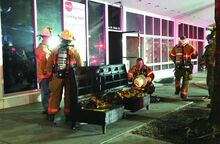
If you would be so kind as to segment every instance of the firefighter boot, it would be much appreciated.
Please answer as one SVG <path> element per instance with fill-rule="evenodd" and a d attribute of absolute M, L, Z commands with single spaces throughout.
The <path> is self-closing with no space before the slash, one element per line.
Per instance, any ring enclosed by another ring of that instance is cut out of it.
<path fill-rule="evenodd" d="M 66 123 L 71 121 L 72 119 L 70 115 L 65 115 L 65 121 Z"/>
<path fill-rule="evenodd" d="M 187 99 L 187 95 L 186 95 L 182 93 L 181 94 L 181 98 L 183 99 Z"/>
<path fill-rule="evenodd" d="M 53 122 L 55 117 L 55 114 L 48 114 L 47 116 L 47 120 Z"/>
<path fill-rule="evenodd" d="M 208 105 L 207 103 L 207 108 L 211 108 L 211 103 L 209 103 Z"/>
<path fill-rule="evenodd" d="M 176 87 L 175 95 L 178 95 L 180 92 L 180 88 L 178 87 Z"/>
<path fill-rule="evenodd" d="M 182 88 L 180 97 L 183 99 L 187 99 L 188 93 L 186 89 L 187 88 Z"/>

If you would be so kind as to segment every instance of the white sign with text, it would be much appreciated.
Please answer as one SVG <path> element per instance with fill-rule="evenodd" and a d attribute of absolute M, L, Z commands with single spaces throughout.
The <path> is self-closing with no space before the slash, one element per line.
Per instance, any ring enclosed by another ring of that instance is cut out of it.
<path fill-rule="evenodd" d="M 64 30 L 68 30 L 72 32 L 75 39 L 74 42 L 73 42 L 79 53 L 81 57 L 82 61 L 86 61 L 86 26 L 85 21 L 86 23 L 85 16 L 85 5 L 80 3 L 72 2 L 67 0 L 63 0 L 63 26 Z"/>

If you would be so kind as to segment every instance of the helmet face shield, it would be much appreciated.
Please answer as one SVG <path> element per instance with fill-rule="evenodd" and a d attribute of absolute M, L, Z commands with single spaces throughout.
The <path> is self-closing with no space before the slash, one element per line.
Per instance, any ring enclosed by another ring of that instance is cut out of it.
<path fill-rule="evenodd" d="M 209 34 L 209 36 L 208 34 L 206 38 L 207 40 L 208 41 L 213 40 L 213 35 Z"/>

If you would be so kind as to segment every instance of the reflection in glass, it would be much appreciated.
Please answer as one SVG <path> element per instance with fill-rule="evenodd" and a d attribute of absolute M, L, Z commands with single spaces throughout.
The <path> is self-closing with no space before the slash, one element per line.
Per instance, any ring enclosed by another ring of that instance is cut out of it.
<path fill-rule="evenodd" d="M 173 39 L 169 39 L 168 42 L 168 53 L 171 51 L 174 46 L 174 40 Z M 171 59 L 168 60 L 171 61 Z"/>
<path fill-rule="evenodd" d="M 194 33 L 193 38 L 196 39 L 197 39 L 197 34 L 198 36 L 197 31 L 198 33 L 197 28 L 195 25 L 194 28 L 193 27 L 194 31 L 193 35 Z"/>
<path fill-rule="evenodd" d="M 160 19 L 158 18 L 154 18 L 154 35 L 160 35 Z"/>
<path fill-rule="evenodd" d="M 147 37 L 146 40 L 145 49 L 145 53 L 146 63 L 153 63 L 153 38 L 151 38 Z"/>
<path fill-rule="evenodd" d="M 178 37 L 180 37 L 184 35 L 183 30 L 183 24 L 182 23 L 178 25 Z"/>
<path fill-rule="evenodd" d="M 89 23 L 89 61 L 89 65 L 93 65 L 97 66 L 98 65 L 102 65 L 106 63 L 105 58 L 106 60 L 106 50 L 105 33 L 104 29 L 105 27 L 104 22 L 105 8 L 104 4 L 101 4 L 89 1 L 88 5 L 89 11 L 88 21 Z"/>
<path fill-rule="evenodd" d="M 151 35 L 153 35 L 153 17 L 147 16 L 145 18 L 145 26 L 146 24 L 145 28 L 146 30 L 146 34 Z"/>
<path fill-rule="evenodd" d="M 168 30 L 167 32 L 168 29 L 167 24 L 167 20 L 162 19 L 162 36 L 167 36 Z"/>
<path fill-rule="evenodd" d="M 160 56 L 160 52 L 161 54 L 160 49 L 160 39 L 159 38 L 155 38 L 154 41 L 154 63 L 157 63 L 161 61 Z"/>
<path fill-rule="evenodd" d="M 193 38 L 193 32 L 194 34 L 193 26 L 191 25 L 189 25 L 189 38 Z"/>
<path fill-rule="evenodd" d="M 138 59 L 139 55 L 139 41 L 138 37 L 128 37 L 126 38 L 127 52 L 127 60 L 128 60 L 130 61 L 130 65 L 134 65 L 135 63 L 137 57 Z M 141 50 L 143 46 L 142 42 L 143 44 L 143 38 L 140 38 L 140 48 Z"/>
<path fill-rule="evenodd" d="M 168 64 L 164 64 L 166 65 L 162 65 L 162 69 L 165 70 L 163 69 L 168 69 Z"/>
<path fill-rule="evenodd" d="M 121 15 L 120 17 L 121 13 L 121 8 L 110 6 L 108 6 L 108 24 L 109 22 L 108 27 L 110 29 L 117 30 L 121 30 L 121 22 L 120 24 L 121 20 Z"/>
<path fill-rule="evenodd" d="M 167 39 L 162 39 L 162 62 L 167 62 L 168 60 L 168 44 Z"/>
<path fill-rule="evenodd" d="M 169 64 L 169 68 L 172 69 L 170 68 L 174 68 L 174 64 L 172 63 L 173 64 Z"/>
<path fill-rule="evenodd" d="M 42 29 L 46 27 L 50 27 L 52 28 L 53 36 L 58 36 L 62 30 L 61 21 L 61 1 L 57 0 L 51 0 L 47 1 L 43 0 L 38 0 L 36 1 L 37 5 L 37 25 L 38 31 L 37 29 L 37 34 L 39 34 Z M 38 45 L 41 41 L 40 38 L 37 42 Z M 48 13 L 50 13 L 50 17 L 48 17 Z"/>
<path fill-rule="evenodd" d="M 161 66 L 159 65 L 155 65 L 153 70 L 156 71 L 161 70 Z"/>
<path fill-rule="evenodd" d="M 3 48 L 3 59 L 4 93 L 9 93 L 35 89 L 37 88 L 36 71 L 35 60 L 33 48 L 33 43 L 34 43 L 33 39 L 34 35 L 33 36 L 32 7 L 32 1 L 28 0 L 1 0 L 1 21 Z"/>
<path fill-rule="evenodd" d="M 198 41 L 198 46 L 197 44 L 198 52 L 198 58 L 199 56 L 200 58 L 203 53 L 204 43 L 200 41 Z"/>
<path fill-rule="evenodd" d="M 174 22 L 173 21 L 169 21 L 169 36 L 172 37 L 174 36 Z"/>
<path fill-rule="evenodd" d="M 200 27 L 198 27 L 198 39 L 204 39 L 204 28 Z"/>
<path fill-rule="evenodd" d="M 188 32 L 189 34 L 188 28 L 188 24 L 184 24 L 184 37 L 185 35 L 188 39 Z"/>
<path fill-rule="evenodd" d="M 132 13 L 128 12 L 126 14 L 126 20 L 127 18 L 126 25 L 127 23 L 126 27 L 127 25 L 127 31 L 138 31 L 136 32 L 140 31 L 141 34 L 144 34 L 144 25 L 143 27 L 144 21 L 144 16 L 142 15 Z"/>

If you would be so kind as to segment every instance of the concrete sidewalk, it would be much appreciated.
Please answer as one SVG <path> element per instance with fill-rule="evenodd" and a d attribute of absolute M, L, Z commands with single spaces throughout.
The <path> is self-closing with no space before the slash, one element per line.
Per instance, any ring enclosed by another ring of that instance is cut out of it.
<path fill-rule="evenodd" d="M 125 110 L 126 117 L 118 121 L 107 126 L 106 134 L 102 134 L 101 126 L 97 125 L 87 124 L 81 124 L 78 130 L 74 131 L 70 129 L 70 125 L 65 123 L 63 117 L 63 113 L 61 112 L 57 115 L 59 123 L 56 126 L 46 121 L 45 115 L 41 115 L 41 105 L 42 104 L 38 103 L 0 110 L 0 144 L 28 144 L 33 143 L 38 144 L 42 143 L 43 144 L 74 144 L 90 144 L 88 143 L 97 144 L 111 144 L 115 143 L 120 144 L 164 144 L 169 142 L 162 141 L 148 137 L 144 137 L 132 134 L 129 132 L 135 129 L 154 119 L 160 119 L 161 117 L 194 103 L 193 101 L 161 101 L 158 103 L 154 103 L 150 104 L 149 110 L 142 109 L 134 113 Z M 174 83 L 163 83 L 161 84 L 156 84 L 156 90 L 155 94 L 164 98 L 169 97 L 179 97 L 174 94 Z M 189 91 L 189 97 L 203 97 L 207 96 L 207 90 L 196 86 L 191 85 Z M 206 72 L 194 74 L 193 79 L 190 83 L 205 83 Z M 205 107 L 208 102 L 204 101 L 199 103 L 199 106 Z"/>
<path fill-rule="evenodd" d="M 198 98 L 203 98 L 208 97 L 208 92 L 206 84 L 206 72 L 199 72 L 192 75 L 193 76 L 192 80 L 189 81 L 188 97 L 189 99 Z M 174 94 L 175 90 L 174 77 L 172 83 L 166 83 L 164 80 L 163 83 L 155 83 L 156 89 L 156 90 L 154 94 L 160 97 L 168 98 L 172 97 L 173 98 L 180 98 L 180 96 Z M 169 81 L 171 80 L 166 80 Z"/>

